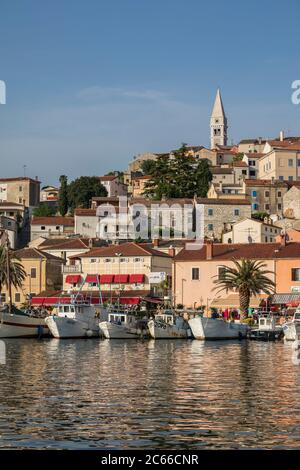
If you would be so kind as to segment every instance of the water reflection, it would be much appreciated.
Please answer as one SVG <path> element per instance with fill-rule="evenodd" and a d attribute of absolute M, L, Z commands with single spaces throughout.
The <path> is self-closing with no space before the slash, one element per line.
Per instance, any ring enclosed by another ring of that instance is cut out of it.
<path fill-rule="evenodd" d="M 51 339 L 41 340 L 6 340 L 7 364 L 0 367 L 0 447 L 5 448 L 190 448 L 300 448 L 299 366 L 292 365 L 290 346 L 282 344 L 247 342 L 155 341 L 62 340 Z"/>

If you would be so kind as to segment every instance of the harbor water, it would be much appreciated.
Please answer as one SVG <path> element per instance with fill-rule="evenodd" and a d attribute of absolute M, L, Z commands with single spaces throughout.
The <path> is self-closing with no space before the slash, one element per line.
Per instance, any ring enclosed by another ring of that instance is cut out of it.
<path fill-rule="evenodd" d="M 211 342 L 176 340 L 145 341 L 125 340 L 105 340 L 5 339 L 6 363 L 0 365 L 0 448 L 11 449 L 196 449 L 300 449 L 300 366 L 293 363 L 291 344 L 242 341 Z"/>

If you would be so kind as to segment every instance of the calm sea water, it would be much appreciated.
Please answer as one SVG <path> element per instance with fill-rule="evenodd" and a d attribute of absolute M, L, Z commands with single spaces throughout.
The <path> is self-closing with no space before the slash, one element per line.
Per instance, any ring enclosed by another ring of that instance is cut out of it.
<path fill-rule="evenodd" d="M 55 448 L 84 449 L 88 448 L 149 449 L 286 448 L 300 448 L 300 366 L 293 365 L 291 358 L 291 346 L 280 343 L 232 342 L 170 341 L 74 340 L 46 340 L 6 339 L 7 363 L 0 366 L 0 448 Z"/>

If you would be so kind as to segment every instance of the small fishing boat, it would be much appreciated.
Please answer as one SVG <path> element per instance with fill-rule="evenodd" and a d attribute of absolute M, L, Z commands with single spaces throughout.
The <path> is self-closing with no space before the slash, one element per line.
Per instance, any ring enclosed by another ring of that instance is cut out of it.
<path fill-rule="evenodd" d="M 49 335 L 49 330 L 45 320 L 46 312 L 40 312 L 36 310 L 21 310 L 12 305 L 10 313 L 9 306 L 4 306 L 0 311 L 0 338 L 13 338 L 20 337 L 24 338 L 29 337 L 40 337 Z"/>
<path fill-rule="evenodd" d="M 220 318 L 203 317 L 200 313 L 193 318 L 190 318 L 188 322 L 191 329 L 193 335 L 195 339 L 204 340 L 220 340 L 241 339 L 246 338 L 248 329 L 247 325 L 232 321 L 225 321 L 224 319 Z"/>
<path fill-rule="evenodd" d="M 155 339 L 186 339 L 192 337 L 192 333 L 188 323 L 182 316 L 176 315 L 171 311 L 166 311 L 155 314 L 154 319 L 148 320 L 148 326 L 150 333 L 151 337 Z"/>
<path fill-rule="evenodd" d="M 119 310 L 115 311 L 109 312 L 108 316 L 108 320 L 99 322 L 99 327 L 101 332 L 105 338 L 110 339 L 137 339 L 149 337 L 149 331 L 147 325 L 147 320 L 142 319 L 138 319 L 136 315 L 130 313 L 125 311 L 123 312 Z"/>
<path fill-rule="evenodd" d="M 282 326 L 277 325 L 274 316 L 270 315 L 266 315 L 264 316 L 260 316 L 258 320 L 258 328 L 254 328 L 249 331 L 248 334 L 249 339 L 255 340 L 268 341 L 273 341 L 282 339 L 283 335 L 283 330 Z"/>
<path fill-rule="evenodd" d="M 284 335 L 284 339 L 287 341 L 294 341 L 299 339 L 300 337 L 300 310 L 299 306 L 294 314 L 294 315 L 292 320 L 285 323 L 282 326 L 283 331 Z"/>
<path fill-rule="evenodd" d="M 46 323 L 52 335 L 56 338 L 81 338 L 96 337 L 100 335 L 99 324 L 99 318 L 105 314 L 105 310 L 100 305 L 98 308 L 87 301 L 77 299 L 77 300 L 72 301 L 68 304 L 60 304 L 54 308 L 52 315 L 46 318 Z"/>

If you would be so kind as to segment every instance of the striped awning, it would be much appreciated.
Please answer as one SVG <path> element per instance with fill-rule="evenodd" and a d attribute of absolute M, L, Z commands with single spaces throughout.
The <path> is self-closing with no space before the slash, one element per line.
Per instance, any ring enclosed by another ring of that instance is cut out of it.
<path fill-rule="evenodd" d="M 109 284 L 113 283 L 114 277 L 114 275 L 112 274 L 103 274 L 101 275 L 100 276 L 100 280 L 101 284 Z"/>
<path fill-rule="evenodd" d="M 215 308 L 239 308 L 240 305 L 239 296 L 237 293 L 234 293 L 225 298 L 217 298 L 213 299 L 209 306 Z M 253 295 L 250 299 L 250 307 L 255 308 L 259 307 L 262 301 L 266 299 L 268 296 L 264 294 L 254 297 Z"/>
<path fill-rule="evenodd" d="M 99 276 L 98 274 L 94 274 L 92 275 L 87 275 L 86 278 L 86 283 L 99 283 Z"/>
<path fill-rule="evenodd" d="M 129 278 L 129 282 L 132 283 L 143 283 L 144 281 L 144 279 L 145 275 L 143 274 L 130 274 Z"/>
<path fill-rule="evenodd" d="M 66 283 L 73 284 L 78 284 L 81 280 L 81 276 L 79 275 L 67 275 L 66 278 Z"/>
<path fill-rule="evenodd" d="M 127 274 L 116 274 L 114 277 L 114 283 L 128 283 L 129 277 L 129 275 Z"/>
<path fill-rule="evenodd" d="M 271 303 L 274 304 L 284 304 L 295 301 L 299 300 L 300 296 L 300 294 L 298 293 L 291 294 L 289 293 L 284 293 L 282 294 L 275 294 L 272 296 Z"/>

